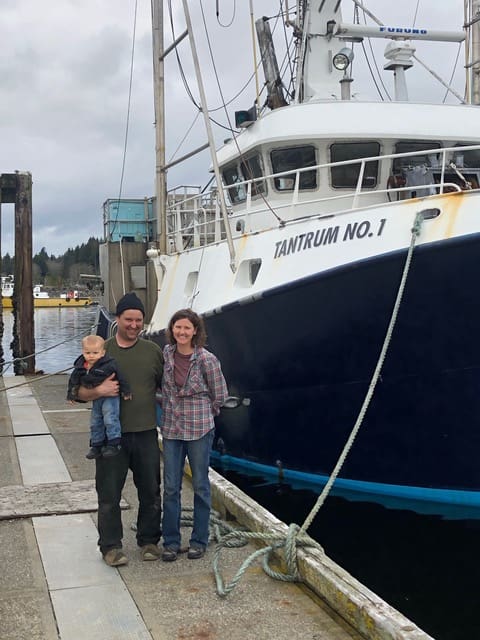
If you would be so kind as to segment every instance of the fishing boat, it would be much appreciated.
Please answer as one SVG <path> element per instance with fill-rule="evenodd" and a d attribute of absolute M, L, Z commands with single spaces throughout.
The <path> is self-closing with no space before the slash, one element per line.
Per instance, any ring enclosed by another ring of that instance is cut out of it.
<path fill-rule="evenodd" d="M 145 333 L 161 343 L 168 320 L 176 310 L 189 306 L 205 317 L 209 348 L 220 358 L 232 397 L 218 419 L 215 454 L 226 465 L 310 488 L 322 488 L 345 452 L 332 491 L 352 497 L 449 517 L 480 517 L 480 343 L 478 336 L 480 305 L 476 281 L 480 259 L 480 63 L 479 0 L 465 3 L 465 20 L 457 28 L 439 31 L 405 22 L 389 26 L 358 0 L 300 0 L 273 18 L 261 18 L 255 22 L 267 96 L 257 96 L 253 106 L 237 112 L 231 137 L 216 151 L 187 2 L 183 2 L 186 28 L 192 51 L 216 184 L 208 190 L 167 189 L 161 114 L 157 99 L 157 209 L 159 233 L 146 252 L 156 278 L 156 303 Z M 423 64 L 415 49 L 427 40 L 436 48 L 465 49 L 466 87 L 462 96 L 432 71 L 451 100 L 438 104 L 410 101 L 408 81 Z M 367 44 L 384 39 L 384 67 L 394 94 L 390 99 L 363 98 L 353 87 L 362 62 L 370 63 Z M 290 81 L 282 73 L 272 25 L 288 31 Z M 347 8 L 357 17 L 350 24 L 341 17 Z M 163 62 L 163 50 L 155 55 L 157 76 Z"/>
<path fill-rule="evenodd" d="M 33 286 L 33 296 L 34 308 L 84 307 L 93 304 L 91 297 L 81 296 L 77 290 L 72 290 L 58 296 L 50 296 L 48 292 L 43 289 L 41 285 L 38 284 Z M 8 309 L 13 308 L 14 281 L 13 276 L 2 276 L 1 281 L 2 307 Z"/>

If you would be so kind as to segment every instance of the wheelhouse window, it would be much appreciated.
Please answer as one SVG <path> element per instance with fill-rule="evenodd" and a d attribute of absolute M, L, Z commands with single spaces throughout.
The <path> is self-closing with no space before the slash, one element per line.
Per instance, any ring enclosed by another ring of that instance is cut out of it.
<path fill-rule="evenodd" d="M 361 141 L 363 142 L 334 143 L 330 147 L 330 154 L 331 162 L 338 162 L 364 158 L 374 156 L 378 156 L 380 152 L 380 144 L 376 142 Z M 333 188 L 356 188 L 360 172 L 361 167 L 360 163 L 336 166 L 331 168 L 331 182 Z M 367 162 L 365 166 L 362 182 L 362 188 L 376 188 L 378 181 L 379 162 L 376 160 Z"/>
<path fill-rule="evenodd" d="M 440 182 L 442 156 L 436 151 L 442 147 L 439 141 L 412 140 L 404 140 L 396 143 L 394 153 L 426 152 L 417 155 L 394 158 L 392 165 L 392 174 L 389 178 L 388 185 L 406 188 L 405 192 L 397 192 L 397 198 L 412 197 L 423 197 L 436 193 L 436 189 L 433 184 Z"/>
<path fill-rule="evenodd" d="M 251 195 L 254 196 L 265 192 L 265 182 L 257 179 L 262 177 L 264 174 L 260 156 L 256 155 L 245 160 L 245 162 L 241 162 L 240 167 L 245 180 L 252 180 L 251 187 Z"/>
<path fill-rule="evenodd" d="M 315 148 L 311 145 L 305 145 L 295 147 L 276 149 L 271 151 L 270 156 L 272 167 L 272 172 L 276 174 L 289 171 L 294 171 L 303 168 L 317 165 Z M 318 185 L 317 170 L 311 170 L 300 173 L 299 178 L 299 190 L 316 189 Z M 274 178 L 274 184 L 276 189 L 280 191 L 291 191 L 295 188 L 296 172 Z"/>
<path fill-rule="evenodd" d="M 445 182 L 449 182 L 458 185 L 462 190 L 471 189 L 478 189 L 480 186 L 480 149 L 469 150 L 465 151 L 461 149 L 454 149 L 449 160 L 454 163 L 456 171 L 452 171 L 450 165 L 445 168 L 444 178 Z M 461 141 L 454 145 L 455 147 L 474 146 L 476 142 L 465 142 Z M 435 182 L 440 182 L 440 175 L 435 173 Z M 454 190 L 446 185 L 445 190 L 447 191 Z"/>
<path fill-rule="evenodd" d="M 433 167 L 441 162 L 441 160 L 435 150 L 441 148 L 440 142 L 430 141 L 401 141 L 396 143 L 395 148 L 395 154 L 425 151 L 431 151 L 433 152 L 412 156 L 408 156 L 394 159 L 393 164 L 393 174 L 399 174 L 408 167 L 413 167 L 424 166 Z"/>
<path fill-rule="evenodd" d="M 240 163 L 240 166 L 232 165 L 224 169 L 222 172 L 223 179 L 228 188 L 228 193 L 230 200 L 234 204 L 246 201 L 248 184 L 239 184 L 247 181 L 251 181 L 251 193 L 252 197 L 266 192 L 265 180 L 259 180 L 264 174 L 260 154 L 248 157 Z"/>
<path fill-rule="evenodd" d="M 245 185 L 241 184 L 237 186 L 228 186 L 243 182 L 243 178 L 237 166 L 233 165 L 226 168 L 222 171 L 223 180 L 228 187 L 228 194 L 231 202 L 234 204 L 244 201 L 246 198 L 246 192 Z"/>
<path fill-rule="evenodd" d="M 458 168 L 464 167 L 471 168 L 480 168 L 480 149 L 475 149 L 464 151 L 460 150 L 453 153 L 453 160 Z M 457 147 L 462 146 L 473 146 L 477 144 L 476 142 L 460 142 L 454 146 Z"/>

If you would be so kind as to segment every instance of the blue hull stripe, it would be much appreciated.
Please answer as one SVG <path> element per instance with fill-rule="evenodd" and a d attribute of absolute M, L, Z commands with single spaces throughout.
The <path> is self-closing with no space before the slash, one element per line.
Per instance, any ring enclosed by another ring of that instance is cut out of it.
<path fill-rule="evenodd" d="M 480 491 L 440 489 L 369 482 L 341 478 L 337 478 L 332 489 L 332 495 L 342 496 L 354 500 L 365 500 L 372 499 L 383 504 L 388 507 L 401 507 L 408 508 L 421 513 L 435 513 L 450 518 L 471 518 L 480 519 Z M 328 481 L 328 476 L 303 472 L 283 468 L 280 473 L 277 467 L 257 463 L 227 455 L 221 455 L 214 451 L 211 456 L 213 461 L 217 462 L 226 469 L 236 469 L 248 475 L 260 475 L 273 483 L 286 482 L 296 489 L 308 489 L 319 492 Z"/>

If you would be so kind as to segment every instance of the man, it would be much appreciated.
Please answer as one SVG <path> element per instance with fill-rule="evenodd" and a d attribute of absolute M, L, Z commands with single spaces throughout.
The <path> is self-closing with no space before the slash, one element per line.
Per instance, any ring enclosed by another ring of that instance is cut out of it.
<path fill-rule="evenodd" d="M 123 532 L 120 505 L 121 495 L 129 469 L 131 469 L 138 496 L 139 506 L 137 521 L 137 540 L 143 560 L 157 560 L 161 554 L 158 545 L 161 536 L 160 459 L 156 421 L 155 392 L 161 385 L 163 366 L 163 356 L 160 347 L 152 342 L 139 338 L 144 323 L 144 306 L 135 293 L 127 293 L 119 301 L 116 308 L 117 324 L 117 334 L 105 342 L 106 352 L 117 361 L 119 369 L 129 384 L 133 398 L 127 402 L 121 399 L 120 418 L 122 429 L 122 446 L 117 456 L 109 458 L 99 457 L 96 461 L 96 489 L 98 497 L 98 513 L 99 547 L 106 564 L 114 567 L 127 564 L 128 560 L 122 550 Z M 90 401 L 100 397 L 117 396 L 119 392 L 119 383 L 110 377 L 93 389 L 79 388 L 78 397 L 79 401 Z"/>

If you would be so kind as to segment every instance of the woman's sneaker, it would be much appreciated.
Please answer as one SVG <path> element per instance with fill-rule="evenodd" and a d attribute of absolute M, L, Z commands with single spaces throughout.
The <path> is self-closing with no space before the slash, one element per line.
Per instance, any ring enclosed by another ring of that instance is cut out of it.
<path fill-rule="evenodd" d="M 205 554 L 205 549 L 201 547 L 190 547 L 190 548 L 187 555 L 188 559 L 198 559 L 202 558 Z"/>
<path fill-rule="evenodd" d="M 175 549 L 167 547 L 166 546 L 163 550 L 162 555 L 162 561 L 167 562 L 172 562 L 177 560 L 178 551 Z"/>

